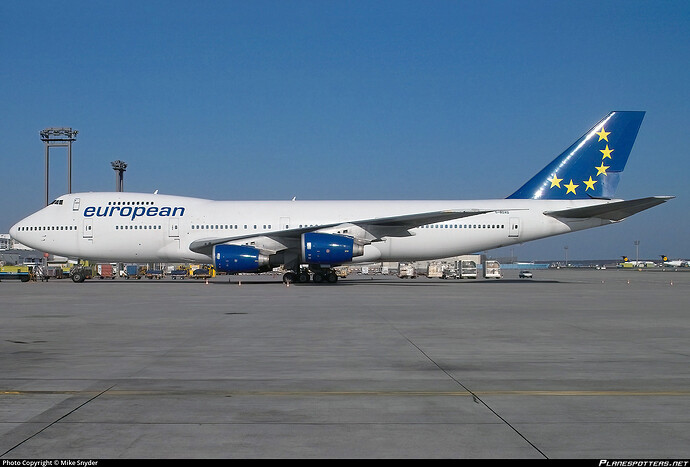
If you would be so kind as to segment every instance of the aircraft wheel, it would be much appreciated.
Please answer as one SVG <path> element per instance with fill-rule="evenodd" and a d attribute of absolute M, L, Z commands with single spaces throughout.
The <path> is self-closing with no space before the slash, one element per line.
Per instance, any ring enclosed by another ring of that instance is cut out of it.
<path fill-rule="evenodd" d="M 310 278 L 309 274 L 306 272 L 301 272 L 297 274 L 297 279 L 299 283 L 305 283 L 309 282 Z"/>
<path fill-rule="evenodd" d="M 327 274 L 326 278 L 329 283 L 336 283 L 338 279 L 338 276 L 332 271 Z"/>
<path fill-rule="evenodd" d="M 295 282 L 296 278 L 296 277 L 295 273 L 291 272 L 288 272 L 284 274 L 283 278 L 283 282 L 286 283 L 286 284 Z"/>

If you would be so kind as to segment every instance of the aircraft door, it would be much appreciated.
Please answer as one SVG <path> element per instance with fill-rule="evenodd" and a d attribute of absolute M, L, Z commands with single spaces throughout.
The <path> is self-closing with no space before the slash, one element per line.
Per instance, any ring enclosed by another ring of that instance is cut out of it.
<path fill-rule="evenodd" d="M 520 219 L 516 217 L 512 217 L 508 220 L 510 221 L 509 230 L 509 237 L 519 237 L 520 233 Z"/>
<path fill-rule="evenodd" d="M 83 230 L 83 238 L 93 238 L 93 219 L 87 218 L 84 219 Z"/>
<path fill-rule="evenodd" d="M 179 218 L 170 218 L 169 223 L 169 237 L 179 237 Z"/>

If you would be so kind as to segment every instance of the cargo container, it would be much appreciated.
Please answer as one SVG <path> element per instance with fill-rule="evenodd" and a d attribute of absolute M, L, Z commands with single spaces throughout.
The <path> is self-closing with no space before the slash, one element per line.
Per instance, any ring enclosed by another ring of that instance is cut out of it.
<path fill-rule="evenodd" d="M 477 262 L 470 260 L 462 260 L 457 263 L 459 263 L 460 279 L 477 279 Z"/>
<path fill-rule="evenodd" d="M 164 273 L 162 269 L 148 269 L 146 272 L 145 276 L 149 279 L 161 279 L 164 275 Z"/>
<path fill-rule="evenodd" d="M 109 278 L 110 279 L 114 279 L 115 277 L 113 272 L 114 270 L 112 264 L 100 264 L 98 265 L 97 266 L 97 271 L 99 279 Z"/>
<path fill-rule="evenodd" d="M 416 269 L 413 264 L 408 264 L 404 265 L 402 263 L 399 267 L 399 271 L 398 276 L 400 278 L 409 278 L 414 279 L 417 277 L 417 273 Z"/>
<path fill-rule="evenodd" d="M 499 262 L 495 260 L 486 260 L 483 266 L 484 272 L 484 278 L 491 278 L 498 279 L 502 278 L 501 266 Z"/>
<path fill-rule="evenodd" d="M 443 278 L 445 266 L 443 263 L 431 263 L 428 265 L 427 272 L 427 277 L 432 278 Z"/>
<path fill-rule="evenodd" d="M 138 266 L 140 265 L 133 264 L 131 265 L 126 265 L 125 268 L 125 277 L 128 279 L 132 278 L 133 279 L 140 279 L 145 271 L 141 271 L 143 270 Z"/>
<path fill-rule="evenodd" d="M 185 269 L 177 269 L 170 272 L 170 276 L 174 279 L 183 279 L 187 277 L 188 277 L 188 271 Z"/>
<path fill-rule="evenodd" d="M 216 273 L 214 267 L 210 266 L 203 266 L 194 270 L 191 276 L 196 279 L 205 279 L 215 277 Z"/>

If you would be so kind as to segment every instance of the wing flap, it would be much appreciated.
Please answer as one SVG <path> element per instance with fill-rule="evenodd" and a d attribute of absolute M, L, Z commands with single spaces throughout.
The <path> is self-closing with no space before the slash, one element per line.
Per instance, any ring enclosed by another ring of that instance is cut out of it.
<path fill-rule="evenodd" d="M 351 221 L 350 223 L 357 225 L 374 225 L 382 227 L 401 227 L 414 228 L 422 225 L 477 215 L 492 212 L 491 210 L 446 210 L 439 211 L 420 213 L 363 220 Z"/>
<path fill-rule="evenodd" d="M 404 215 L 353 221 L 350 223 L 361 228 L 374 238 L 369 240 L 381 239 L 383 237 L 401 237 L 413 235 L 408 230 L 423 225 L 430 224 L 493 212 L 489 210 L 445 210 L 430 212 Z"/>

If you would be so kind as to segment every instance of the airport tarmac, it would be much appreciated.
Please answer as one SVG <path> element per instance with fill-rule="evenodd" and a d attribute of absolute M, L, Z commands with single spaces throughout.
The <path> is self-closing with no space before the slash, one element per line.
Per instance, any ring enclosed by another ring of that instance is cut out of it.
<path fill-rule="evenodd" d="M 233 458 L 341 458 L 686 459 L 690 457 L 690 273 L 625 270 L 534 270 L 534 279 L 518 279 L 516 271 L 505 270 L 502 280 L 401 279 L 381 276 L 351 276 L 334 285 L 284 285 L 277 276 L 221 276 L 210 281 L 92 280 L 79 284 L 66 280 L 43 283 L 0 282 L 1 351 L 0 372 L 0 459 Z"/>

